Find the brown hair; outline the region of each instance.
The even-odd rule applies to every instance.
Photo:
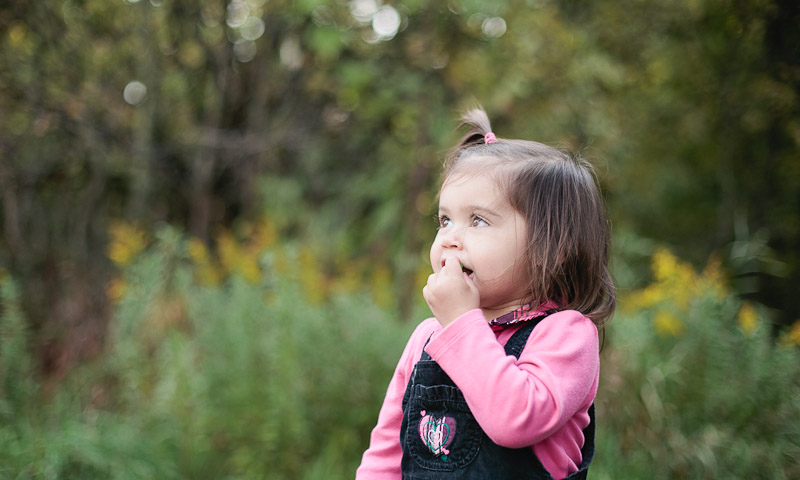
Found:
[[[601,195],[592,166],[585,160],[539,142],[497,138],[496,142],[485,143],[485,135],[492,131],[486,111],[479,108],[468,112],[463,116],[461,125],[471,128],[446,158],[444,172],[444,181],[466,166],[492,169],[512,206],[526,219],[529,240],[526,255],[526,264],[530,280],[529,295],[534,302],[554,301],[563,309],[578,310],[600,326],[613,315],[616,304],[616,293],[608,268],[610,241],[610,230]]]

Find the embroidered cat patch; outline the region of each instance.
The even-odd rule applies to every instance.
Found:
[[[446,461],[449,454],[448,448],[455,436],[456,432],[456,420],[448,416],[443,416],[439,418],[435,418],[427,414],[425,410],[421,410],[422,417],[419,426],[419,430],[422,441],[435,456],[439,457],[442,461]]]

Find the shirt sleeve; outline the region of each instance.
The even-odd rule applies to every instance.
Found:
[[[575,311],[564,311],[553,314],[541,321],[533,331],[519,359],[507,355],[480,310],[476,309],[466,313],[435,335],[425,349],[461,390],[475,418],[489,437],[499,445],[511,448],[519,448],[536,444],[559,430],[586,403],[587,397],[595,394],[592,390],[599,370],[599,346],[597,329],[590,319]]]
[[[428,319],[420,324],[416,329],[409,340],[398,363],[391,380],[382,406],[380,410],[377,423],[371,433],[369,448],[363,453],[362,461],[356,472],[356,480],[393,480],[401,478],[401,471],[402,449],[400,441],[400,432],[403,415],[402,408],[402,401],[409,377],[426,341],[438,326],[438,322],[434,319]]]

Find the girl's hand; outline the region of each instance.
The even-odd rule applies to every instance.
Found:
[[[477,288],[472,280],[461,268],[459,260],[455,257],[451,257],[446,260],[444,267],[437,273],[433,273],[429,276],[427,284],[423,289],[423,296],[435,317],[444,328],[460,316],[468,311],[480,307],[480,296]]]

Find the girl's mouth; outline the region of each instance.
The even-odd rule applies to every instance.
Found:
[[[462,262],[461,264],[459,261],[462,272],[467,273],[468,276],[472,276],[474,272],[470,269],[464,266]],[[441,264],[443,268],[445,264],[445,260],[442,260]]]

